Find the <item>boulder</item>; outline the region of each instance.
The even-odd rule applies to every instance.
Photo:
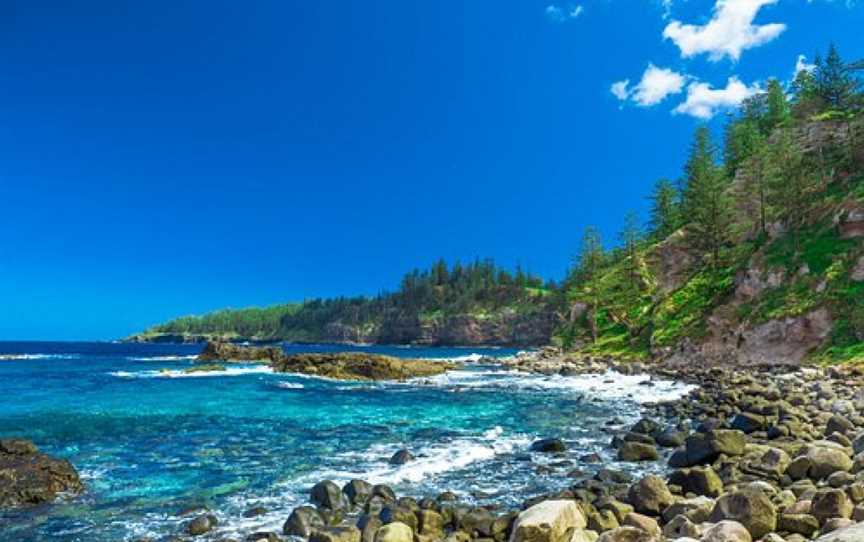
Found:
[[[361,532],[356,526],[333,526],[329,527],[316,528],[311,534],[309,538],[309,542],[361,542]]]
[[[581,509],[571,500],[550,500],[541,502],[519,513],[514,522],[509,542],[568,542],[575,532],[584,529],[587,525],[586,519]]]
[[[720,455],[735,456],[743,455],[745,450],[745,436],[743,432],[736,430],[728,430],[716,429],[701,433],[695,433],[687,438],[685,456],[687,464],[682,466],[700,465],[713,463]]]
[[[841,449],[830,447],[823,445],[814,445],[810,446],[805,456],[809,462],[810,466],[808,472],[809,477],[816,480],[826,478],[835,472],[842,471],[847,472],[852,468],[853,462],[851,458]]]
[[[752,542],[753,538],[749,531],[741,524],[735,521],[725,520],[717,523],[705,531],[700,542]]]
[[[860,523],[831,532],[816,539],[816,542],[859,542],[864,541],[864,523]]]
[[[640,514],[634,512],[627,515],[624,520],[623,525],[637,528],[648,534],[658,538],[662,536],[662,531],[657,521],[653,518]]]
[[[295,536],[304,538],[308,538],[314,529],[324,526],[324,521],[319,512],[313,506],[302,506],[294,509],[286,521],[283,526],[283,533],[290,536]]]
[[[0,439],[0,508],[36,505],[52,501],[62,492],[74,494],[80,493],[84,488],[74,467],[66,460],[53,458],[40,452],[32,442],[22,439]]]
[[[274,371],[285,373],[297,373],[341,380],[373,381],[388,380],[403,380],[411,378],[431,377],[459,367],[456,363],[416,359],[407,359],[362,352],[342,352],[340,353],[304,353],[285,356],[271,362]]]
[[[379,528],[375,535],[374,542],[413,542],[413,533],[411,527],[403,523],[395,522],[383,526]]]
[[[710,518],[711,522],[718,522],[726,520],[736,521],[745,527],[754,539],[758,539],[770,532],[776,530],[777,516],[774,506],[769,498],[759,489],[747,488],[732,493],[728,493],[720,497],[716,502]]]
[[[186,533],[192,536],[199,536],[207,533],[217,526],[218,522],[217,518],[210,514],[209,514],[199,516],[188,522],[185,529]]]
[[[811,507],[811,513],[819,522],[823,524],[830,518],[851,518],[854,506],[843,490],[831,488],[817,491],[812,500]]]
[[[711,497],[717,497],[723,492],[724,486],[722,481],[714,469],[709,466],[707,467],[697,467],[676,471],[670,476],[670,483],[680,486],[685,492]]]
[[[735,415],[730,423],[730,429],[739,430],[746,434],[767,429],[767,424],[765,416],[760,415],[748,412],[743,412]]]
[[[785,513],[778,516],[777,530],[801,535],[810,538],[819,528],[819,521],[813,516],[809,514],[791,514]]]
[[[351,505],[358,506],[364,504],[372,494],[372,485],[363,480],[353,479],[348,482],[343,486],[342,491]]]
[[[321,509],[337,511],[348,509],[347,500],[340,487],[330,480],[326,480],[316,484],[311,490],[310,501]]]
[[[547,438],[538,440],[532,443],[531,448],[530,446],[531,451],[543,453],[560,453],[566,451],[567,447],[561,439],[555,438]]]
[[[401,449],[395,453],[391,457],[389,461],[390,465],[402,465],[414,460],[414,456],[409,450],[405,449]]]
[[[651,461],[659,459],[659,455],[654,445],[638,442],[624,442],[618,451],[618,460],[627,462],[646,461]]]
[[[603,533],[596,542],[659,542],[659,538],[645,532],[635,527],[627,526],[623,526]]]
[[[656,475],[648,475],[636,483],[631,485],[628,492],[628,501],[634,508],[636,512],[655,516],[660,514],[663,510],[672,503],[674,499],[664,480]]]

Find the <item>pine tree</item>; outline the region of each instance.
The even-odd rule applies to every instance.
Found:
[[[657,239],[663,239],[673,233],[680,226],[679,199],[679,192],[671,181],[664,179],[656,181],[651,198],[652,203],[650,225],[653,237]]]
[[[813,180],[815,176],[805,160],[803,152],[798,146],[791,129],[785,128],[775,137],[768,153],[768,160],[766,173],[769,192],[768,197],[772,207],[791,233],[796,250],[798,245],[798,231],[807,221],[807,214],[816,184]]]
[[[635,212],[631,211],[625,215],[624,226],[619,235],[624,253],[625,266],[627,271],[629,282],[631,287],[635,287],[637,282],[638,266],[637,258],[638,256],[638,245],[642,236],[642,230],[639,223],[638,215]]]
[[[747,160],[740,165],[739,174],[735,187],[735,202],[741,214],[746,217],[747,223],[740,226],[742,230],[755,230],[765,233],[767,228],[768,205],[767,201],[768,189],[766,180],[767,162],[767,138],[754,128],[750,127],[750,133],[746,136],[747,142]]]
[[[780,83],[777,79],[771,78],[768,83],[766,95],[767,107],[765,122],[765,133],[770,133],[771,130],[786,123],[790,116],[790,110],[785,91]]]
[[[685,167],[687,181],[683,205],[691,241],[695,247],[710,253],[713,269],[719,267],[722,248],[730,241],[732,228],[731,199],[727,193],[728,185],[727,178],[715,161],[716,150],[713,145],[708,128],[704,126],[697,129],[689,158]]]
[[[600,232],[593,226],[587,226],[584,231],[579,252],[577,259],[577,269],[583,280],[588,281],[594,278],[605,260],[605,253]]]
[[[852,104],[859,86],[858,82],[840,56],[836,46],[832,43],[829,47],[828,53],[824,61],[817,60],[816,68],[814,76],[815,80],[815,90],[820,97],[829,107],[837,109],[846,109]]]

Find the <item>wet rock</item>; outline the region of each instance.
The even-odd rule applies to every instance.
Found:
[[[752,433],[756,431],[767,430],[767,425],[766,418],[760,415],[748,412],[742,412],[734,416],[730,424],[730,429],[739,430],[746,434]]]
[[[302,506],[294,509],[289,517],[283,525],[283,533],[287,535],[308,538],[315,528],[323,527],[325,523],[318,511],[314,507],[308,506]]]
[[[392,465],[403,465],[409,462],[414,460],[414,456],[410,451],[406,449],[402,449],[393,454],[388,462]]]
[[[648,475],[636,483],[630,486],[628,493],[628,501],[634,508],[636,512],[655,516],[660,514],[663,510],[672,503],[674,499],[665,482],[662,478],[654,475]]]
[[[702,433],[695,433],[686,439],[685,464],[680,466],[692,466],[713,463],[722,454],[729,456],[736,456],[743,455],[745,448],[745,437],[742,431],[717,429]]]
[[[247,510],[243,513],[244,518],[251,518],[266,514],[269,511],[263,507],[254,507]]]
[[[584,529],[587,523],[582,511],[574,501],[564,500],[542,501],[520,513],[515,520],[509,542],[569,542],[575,531]]]
[[[356,527],[361,531],[361,542],[374,542],[376,534],[379,528],[383,526],[383,523],[380,518],[376,515],[363,514],[357,519]]]
[[[387,501],[396,501],[396,495],[392,488],[386,485],[382,484],[377,484],[372,487],[372,495],[373,497],[377,496]]]
[[[687,435],[685,432],[673,428],[669,428],[657,434],[655,438],[657,445],[668,448],[676,448],[684,445]]]
[[[770,499],[761,491],[754,489],[744,489],[721,496],[716,502],[710,518],[711,522],[718,522],[726,520],[736,521],[745,527],[754,539],[760,538],[764,535],[776,529],[777,517],[776,510]]]
[[[342,488],[342,492],[346,497],[351,505],[358,506],[363,505],[369,498],[372,494],[372,485],[365,481],[357,479],[353,479],[346,483]]]
[[[659,455],[654,445],[640,442],[626,442],[618,449],[618,460],[627,462],[648,461],[658,460]]]
[[[209,514],[196,517],[186,525],[185,530],[190,536],[199,536],[207,533],[217,526],[218,522],[217,518],[214,516]]]
[[[310,501],[320,508],[328,510],[343,510],[347,508],[347,500],[340,487],[330,480],[326,480],[316,484],[311,490]]]
[[[21,439],[0,439],[0,508],[35,505],[53,501],[60,492],[78,493],[84,490],[76,469],[67,461],[53,458],[40,452],[32,442]]]
[[[245,539],[246,542],[282,542],[282,538],[277,534],[273,532],[256,532],[247,536]]]
[[[560,453],[566,451],[567,447],[561,439],[555,438],[545,438],[547,439],[536,440],[530,447],[531,451],[543,453]]]

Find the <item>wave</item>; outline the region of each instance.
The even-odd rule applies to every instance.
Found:
[[[59,359],[77,359],[81,357],[81,354],[58,354],[36,353],[27,353],[23,354],[0,354],[0,361],[32,360]]]
[[[642,404],[676,400],[688,394],[695,386],[669,380],[652,379],[649,375],[626,375],[613,371],[600,374],[590,374],[571,376],[554,375],[550,376],[539,375],[509,370],[501,371],[449,371],[443,374],[413,381],[416,385],[448,388],[454,391],[466,389],[497,391],[501,390],[542,392],[547,391],[569,391],[604,400],[629,400]]]
[[[124,358],[131,361],[186,361],[193,360],[197,359],[198,355],[163,355],[161,356],[131,356]]]
[[[305,387],[304,385],[300,383],[286,382],[281,382],[275,385],[277,386],[277,387],[285,389],[304,389]]]
[[[211,377],[223,377],[238,376],[250,374],[268,374],[273,373],[272,367],[259,365],[257,366],[242,366],[228,367],[224,370],[204,371],[187,372],[183,370],[161,370],[157,371],[153,370],[143,371],[118,371],[108,372],[109,375],[121,378],[188,378]]]

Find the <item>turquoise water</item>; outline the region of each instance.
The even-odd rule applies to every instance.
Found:
[[[617,375],[563,378],[514,374],[494,365],[471,365],[467,370],[409,383],[348,383],[271,373],[262,366],[232,366],[229,372],[180,377],[201,346],[189,345],[136,345],[93,343],[0,343],[0,435],[30,438],[46,452],[69,459],[83,475],[87,492],[56,504],[0,514],[0,540],[112,541],[177,534],[186,518],[180,513],[187,508],[205,505],[220,517],[220,535],[242,536],[256,530],[279,529],[293,506],[303,502],[310,486],[324,477],[342,481],[355,477],[394,485],[400,492],[420,497],[449,488],[469,500],[514,505],[529,496],[573,483],[564,473],[580,465],[579,456],[596,451],[608,458],[606,423],[630,423],[639,417],[639,401],[678,396],[682,388],[670,383],[639,387],[640,378]],[[556,435],[570,441],[572,453],[567,469],[550,474],[535,474],[546,459],[527,453],[532,439]],[[513,356],[513,350],[372,347],[353,348],[409,357],[474,360],[480,356]],[[405,446],[419,458],[398,468],[388,464],[389,456]],[[242,512],[254,506],[264,506],[271,512],[259,518],[245,519]],[[346,350],[343,346],[285,346],[294,351]]]

